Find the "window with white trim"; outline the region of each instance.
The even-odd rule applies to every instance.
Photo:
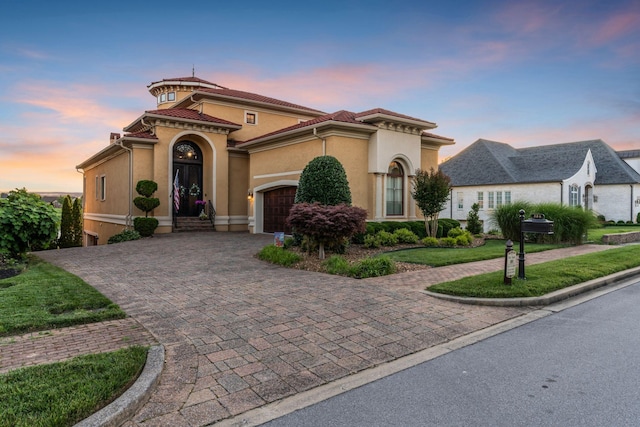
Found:
[[[176,93],[174,92],[168,92],[167,95],[167,101],[171,102],[176,100]]]
[[[104,201],[106,198],[106,176],[104,175],[99,176],[97,192],[99,200]]]
[[[580,188],[578,185],[574,184],[569,187],[569,205],[572,206],[579,206],[580,204]]]
[[[245,123],[248,124],[256,125],[258,120],[258,114],[255,112],[245,111]]]
[[[484,207],[484,192],[481,191],[477,193],[477,203],[480,210],[482,210]]]
[[[403,204],[404,182],[404,173],[401,165],[398,162],[392,161],[389,166],[388,173],[386,177],[386,215],[403,215]]]
[[[496,207],[501,207],[503,203],[502,195],[503,197],[503,195],[501,191],[497,191],[499,192],[496,192]]]
[[[494,209],[494,192],[488,192],[488,209]]]
[[[458,210],[463,210],[464,208],[464,193],[462,192],[457,192],[457,202]]]
[[[504,203],[507,205],[511,204],[511,192],[509,191],[505,191],[504,194]]]

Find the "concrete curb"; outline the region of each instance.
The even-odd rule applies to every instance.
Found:
[[[609,285],[634,276],[640,275],[640,266],[632,269],[622,271],[614,274],[575,285],[538,297],[512,298],[483,298],[463,297],[455,296],[432,292],[425,290],[421,292],[433,297],[445,300],[466,304],[503,307],[526,306],[539,306],[552,304],[601,287]]]
[[[132,417],[147,401],[159,381],[164,365],[164,356],[165,354],[163,345],[158,345],[150,348],[148,352],[147,359],[143,371],[133,385],[128,389],[118,398],[113,402],[84,420],[74,425],[74,427],[115,427],[119,426]]]

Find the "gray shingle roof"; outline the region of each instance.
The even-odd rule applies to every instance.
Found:
[[[624,161],[620,157],[613,149],[601,140],[594,140],[516,149],[504,143],[480,139],[455,156],[440,165],[440,169],[450,177],[453,186],[491,185],[517,183],[558,182],[571,177],[580,169],[589,150],[591,150],[597,172],[595,184],[600,185],[640,183],[640,175]]]

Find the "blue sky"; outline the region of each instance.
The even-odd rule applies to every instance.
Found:
[[[110,132],[119,132],[145,110],[155,109],[155,99],[147,92],[147,84],[165,78],[189,76],[194,66],[196,76],[231,88],[258,93],[330,112],[343,109],[356,112],[379,107],[438,123],[435,133],[456,139],[456,144],[441,151],[442,158],[455,154],[481,137],[521,147],[600,138],[618,150],[640,148],[640,1],[546,1],[328,1],[315,4],[287,1],[256,2],[176,1],[45,2],[9,0],[3,5],[0,43],[0,191],[24,187],[31,191],[82,191],[82,179],[74,166],[106,146]]]

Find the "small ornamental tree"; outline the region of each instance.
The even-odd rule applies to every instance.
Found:
[[[72,209],[72,203],[70,195],[68,195],[63,198],[62,206],[60,228],[60,236],[58,240],[58,246],[61,248],[68,248],[73,246],[73,232]]]
[[[339,161],[334,156],[320,156],[311,160],[306,166],[301,174],[294,201],[294,203],[318,203],[322,205],[335,205],[344,204],[350,206],[352,202],[349,186],[345,170]]]
[[[0,254],[6,254],[13,258],[21,257],[30,249],[40,248],[45,249],[54,241],[57,235],[59,219],[58,214],[54,207],[40,199],[40,195],[29,193],[24,188],[10,191],[7,198],[0,199]]]
[[[73,246],[79,247],[82,246],[83,228],[82,205],[81,198],[76,198],[73,203],[72,210],[72,217],[73,239]]]
[[[420,169],[416,169],[416,173],[413,179],[412,184],[413,188],[411,193],[417,205],[422,212],[425,220],[425,225],[428,236],[433,237],[437,236],[439,212],[444,208],[449,196],[451,186],[449,177],[441,171],[431,168],[429,172]]]
[[[482,232],[482,225],[479,219],[479,207],[478,203],[473,203],[471,211],[468,212],[467,219],[467,230],[472,234],[478,234]]]
[[[311,238],[319,244],[319,259],[325,259],[324,249],[326,243],[327,244],[352,237],[354,234],[364,232],[367,213],[364,209],[341,204],[334,206],[328,206],[317,203],[301,203],[294,204],[287,219],[288,224],[298,232]]]
[[[153,234],[158,225],[158,220],[152,217],[148,217],[148,213],[152,211],[160,205],[160,199],[151,197],[158,187],[154,181],[148,180],[142,180],[137,183],[136,188],[137,193],[141,195],[133,200],[134,205],[139,209],[145,212],[145,217],[138,217],[134,219],[134,229],[139,232],[141,236],[147,237]]]

